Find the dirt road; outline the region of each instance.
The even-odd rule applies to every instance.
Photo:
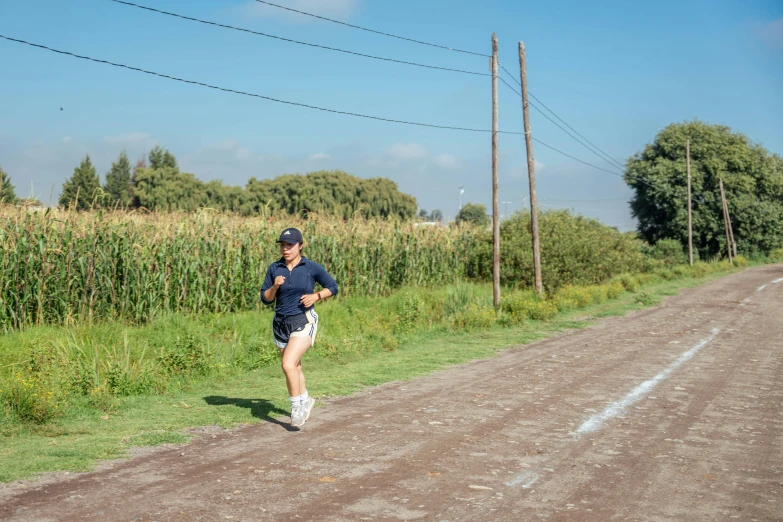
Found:
[[[201,437],[185,446],[157,451],[130,461],[117,461],[94,473],[78,474],[22,489],[10,485],[0,490],[0,519],[17,521],[72,520],[184,521],[251,520],[536,520],[783,520],[783,264],[748,270],[687,291],[656,308],[621,318],[605,319],[587,330],[569,332],[539,343],[505,351],[496,358],[464,365],[407,383],[380,386],[351,397],[328,401],[298,433],[272,422]]]

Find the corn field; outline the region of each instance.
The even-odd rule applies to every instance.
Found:
[[[304,255],[325,266],[338,282],[342,295],[384,295],[404,285],[427,286],[455,282],[465,275],[468,256],[478,235],[470,228],[452,229],[415,227],[413,223],[356,219],[349,221],[311,215],[307,221],[293,218],[244,218],[206,212],[195,214],[149,214],[118,212],[73,213],[53,210],[33,213],[8,207],[0,209],[0,329],[5,331],[43,324],[69,324],[96,319],[115,318],[141,323],[165,313],[231,312],[259,307],[259,292],[268,264],[280,257],[275,242],[281,230],[292,225],[301,229],[305,239]]]

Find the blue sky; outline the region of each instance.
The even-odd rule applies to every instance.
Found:
[[[488,54],[492,31],[499,35],[501,63],[518,75],[517,41],[526,42],[530,91],[595,144],[621,162],[638,151],[668,124],[695,118],[731,126],[775,152],[783,153],[783,3],[778,0],[694,0],[645,2],[564,0],[559,2],[436,0],[277,0],[282,4],[375,29]],[[19,194],[49,201],[85,154],[90,154],[102,176],[123,148],[135,159],[157,143],[171,149],[186,172],[243,186],[249,177],[267,178],[286,173],[338,168],[362,177],[383,176],[393,179],[426,209],[438,208],[453,218],[459,203],[458,186],[465,185],[464,201],[491,204],[490,135],[413,127],[334,115],[196,87],[76,59],[0,40],[0,164],[11,176]],[[301,103],[404,120],[486,129],[491,127],[491,78],[430,70],[359,58],[175,19],[102,0],[28,0],[24,2],[0,2],[0,34],[64,50],[190,79]],[[488,73],[488,59],[395,40],[267,7],[251,0],[137,0],[142,5],[282,36],[392,58]],[[621,180],[536,145],[539,200],[550,208],[570,208],[626,230],[634,227],[626,205],[630,193]],[[512,212],[528,200],[525,146],[520,136],[500,136],[500,198]],[[612,170],[609,166],[533,111],[533,136],[581,159]],[[520,98],[500,84],[500,130],[521,131]]]

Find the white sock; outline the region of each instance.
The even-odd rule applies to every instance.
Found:
[[[292,407],[296,405],[300,404],[300,396],[292,397],[294,396],[290,397],[289,397]]]
[[[305,389],[305,392],[301,395],[300,396],[300,402],[303,404],[307,402],[309,398],[308,392]]]

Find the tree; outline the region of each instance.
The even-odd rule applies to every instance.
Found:
[[[428,218],[428,214],[426,210],[424,209],[420,209],[418,214],[418,218],[422,220],[426,220]]]
[[[14,187],[11,183],[9,175],[4,171],[0,167],[0,203],[15,203],[17,199],[15,192]]]
[[[487,214],[487,210],[485,206],[481,204],[475,204],[469,203],[464,205],[457,215],[456,220],[457,224],[467,222],[484,228],[490,224],[490,220]]]
[[[120,155],[117,161],[113,163],[111,169],[106,175],[106,180],[104,190],[113,202],[117,202],[123,207],[130,205],[131,197],[130,187],[131,179],[131,165],[125,150]]]
[[[639,220],[638,230],[643,239],[652,244],[662,239],[674,239],[687,246],[687,204],[686,141],[690,140],[692,184],[694,248],[703,260],[727,252],[719,185],[719,179],[723,180],[738,250],[745,254],[765,253],[783,246],[783,171],[780,159],[742,134],[733,132],[728,127],[693,121],[668,126],[657,135],[655,140],[629,161],[624,180],[635,192],[631,204],[632,215]]]
[[[134,203],[150,210],[168,210],[193,211],[208,205],[206,194],[205,184],[192,174],[182,173],[175,168],[165,167],[156,169],[151,168],[138,170],[136,178],[136,184],[134,188]]]
[[[64,183],[62,193],[59,199],[59,205],[63,207],[74,205],[77,210],[85,210],[93,207],[101,194],[100,182],[95,168],[92,164],[88,154],[78,167],[74,169],[73,176]]]
[[[399,191],[396,183],[386,178],[378,178],[364,179],[355,177],[341,171],[320,171],[303,175],[285,175],[269,180],[250,179],[243,193],[241,211],[246,214],[256,214],[268,211],[284,211],[290,214],[313,212],[322,212],[349,219],[359,212],[368,217],[397,217],[403,219],[409,219],[415,217],[417,206],[415,198]]]
[[[169,168],[178,169],[176,158],[166,149],[156,145],[149,153],[149,168],[154,169]]]
[[[443,216],[442,212],[438,209],[436,209],[431,212],[430,216],[430,220],[433,221],[439,222],[443,220]]]

